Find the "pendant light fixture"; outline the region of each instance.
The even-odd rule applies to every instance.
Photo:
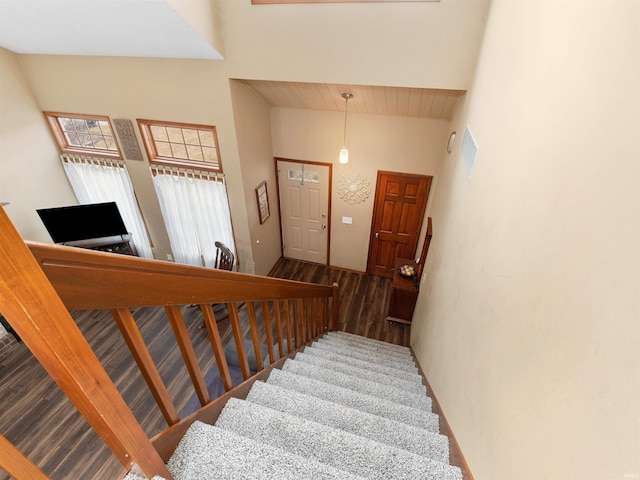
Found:
[[[344,131],[343,146],[341,150],[340,149],[339,162],[342,164],[347,164],[349,160],[349,153],[346,144],[347,120],[348,100],[354,97],[351,93],[342,93],[341,97],[342,96],[345,100],[345,114]]]

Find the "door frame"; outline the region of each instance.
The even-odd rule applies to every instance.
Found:
[[[281,246],[281,258],[284,258],[284,241],[282,225],[282,217],[281,194],[279,186],[280,178],[278,168],[278,161],[281,161],[301,164],[328,167],[328,179],[327,192],[328,196],[327,215],[327,243],[326,266],[330,265],[331,237],[332,201],[332,170],[333,164],[331,163],[313,161],[292,159],[281,157],[274,157],[274,166],[276,177],[276,189],[278,201],[278,211]]]
[[[370,270],[370,264],[373,247],[374,237],[376,230],[376,226],[375,222],[378,211],[381,207],[378,203],[378,190],[380,186],[381,175],[389,175],[400,176],[424,179],[428,179],[427,189],[428,189],[425,201],[424,210],[421,217],[416,246],[416,250],[413,254],[414,259],[417,252],[417,248],[419,244],[420,236],[424,222],[428,204],[429,196],[431,192],[431,188],[433,181],[433,175],[390,171],[384,170],[378,170],[377,172],[376,185],[374,195],[374,203],[371,220],[371,226],[369,240],[369,245],[367,258],[366,271],[367,274],[374,275]]]

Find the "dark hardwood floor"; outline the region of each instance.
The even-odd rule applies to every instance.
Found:
[[[391,279],[368,275],[355,272],[292,260],[282,259],[275,266],[270,275],[275,277],[328,285],[338,282],[340,299],[340,312],[338,329],[347,332],[404,346],[409,346],[410,336],[410,327],[397,324],[391,324],[385,320],[388,308]]]
[[[17,344],[0,363],[0,432],[19,448],[53,479],[114,479],[122,468],[102,442],[23,344]],[[391,280],[296,261],[282,260],[273,269],[272,276],[329,285],[336,281],[340,286],[340,315],[338,329],[364,336],[402,345],[409,345],[409,327],[385,322]],[[147,434],[151,437],[164,429],[166,425],[108,310],[71,312],[76,322]],[[178,411],[183,409],[193,394],[191,383],[163,309],[146,307],[134,309],[134,317]],[[184,306],[182,313],[204,374],[216,366],[199,308]],[[225,346],[233,338],[228,319],[217,323]],[[245,338],[249,338],[248,323],[244,320]],[[10,478],[0,471],[0,480]]]

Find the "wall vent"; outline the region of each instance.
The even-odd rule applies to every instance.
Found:
[[[471,176],[474,163],[477,156],[478,146],[474,138],[468,125],[467,124],[462,142],[461,151],[467,175],[469,179]]]

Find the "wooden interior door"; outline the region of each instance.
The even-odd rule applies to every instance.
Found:
[[[277,164],[282,235],[283,239],[283,257],[322,264],[328,264],[328,250],[330,231],[330,166],[325,164],[287,161],[278,159]]]
[[[378,172],[367,268],[367,273],[374,275],[391,278],[396,257],[414,259],[425,212],[432,179],[431,176],[380,171]]]

